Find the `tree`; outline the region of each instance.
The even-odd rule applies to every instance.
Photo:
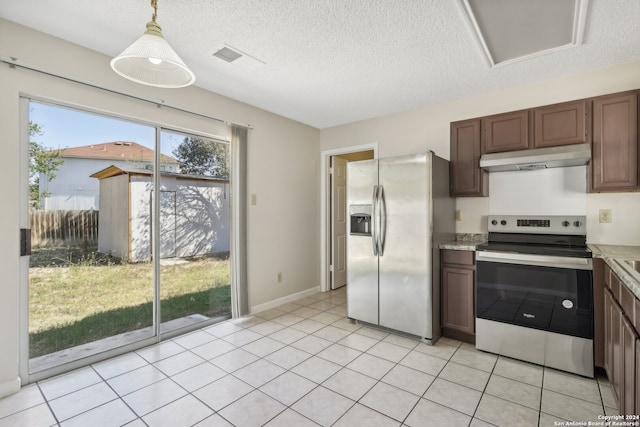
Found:
[[[64,162],[60,155],[60,151],[51,151],[46,149],[39,143],[34,140],[36,136],[40,136],[45,133],[40,126],[30,121],[29,124],[29,186],[30,206],[40,209],[42,200],[51,194],[46,191],[40,192],[40,178],[42,174],[46,175],[49,183],[56,178],[56,172]]]
[[[224,179],[229,179],[229,144],[201,138],[186,137],[183,141],[172,153],[176,157],[181,173],[193,175],[207,176]]]

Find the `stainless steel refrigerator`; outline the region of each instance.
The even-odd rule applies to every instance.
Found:
[[[429,151],[421,154],[375,160],[349,162],[347,168],[347,201],[349,213],[347,240],[347,301],[349,318],[418,336],[429,342],[435,342],[441,335],[440,306],[439,243],[454,239],[455,204],[449,196],[449,162]]]

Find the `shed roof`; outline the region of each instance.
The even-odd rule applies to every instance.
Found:
[[[100,180],[125,174],[130,175],[137,175],[152,176],[154,170],[137,168],[132,168],[112,165],[89,176]],[[178,179],[184,179],[206,181],[229,182],[229,179],[210,177],[199,175],[192,175],[170,172],[161,171],[161,176],[168,176],[175,177]]]
[[[59,153],[61,157],[66,158],[106,159],[117,160],[129,160],[149,162],[153,162],[154,158],[154,151],[136,142],[124,141],[109,142],[69,148],[51,151]],[[161,153],[161,161],[176,164],[177,160],[170,156]]]

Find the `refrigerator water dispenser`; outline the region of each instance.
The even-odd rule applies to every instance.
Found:
[[[372,205],[351,205],[349,210],[350,216],[350,234],[356,236],[371,236],[371,219]]]

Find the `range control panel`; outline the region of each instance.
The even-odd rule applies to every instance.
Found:
[[[488,215],[488,232],[518,233],[541,234],[561,234],[586,235],[586,216],[531,216],[509,215]]]

